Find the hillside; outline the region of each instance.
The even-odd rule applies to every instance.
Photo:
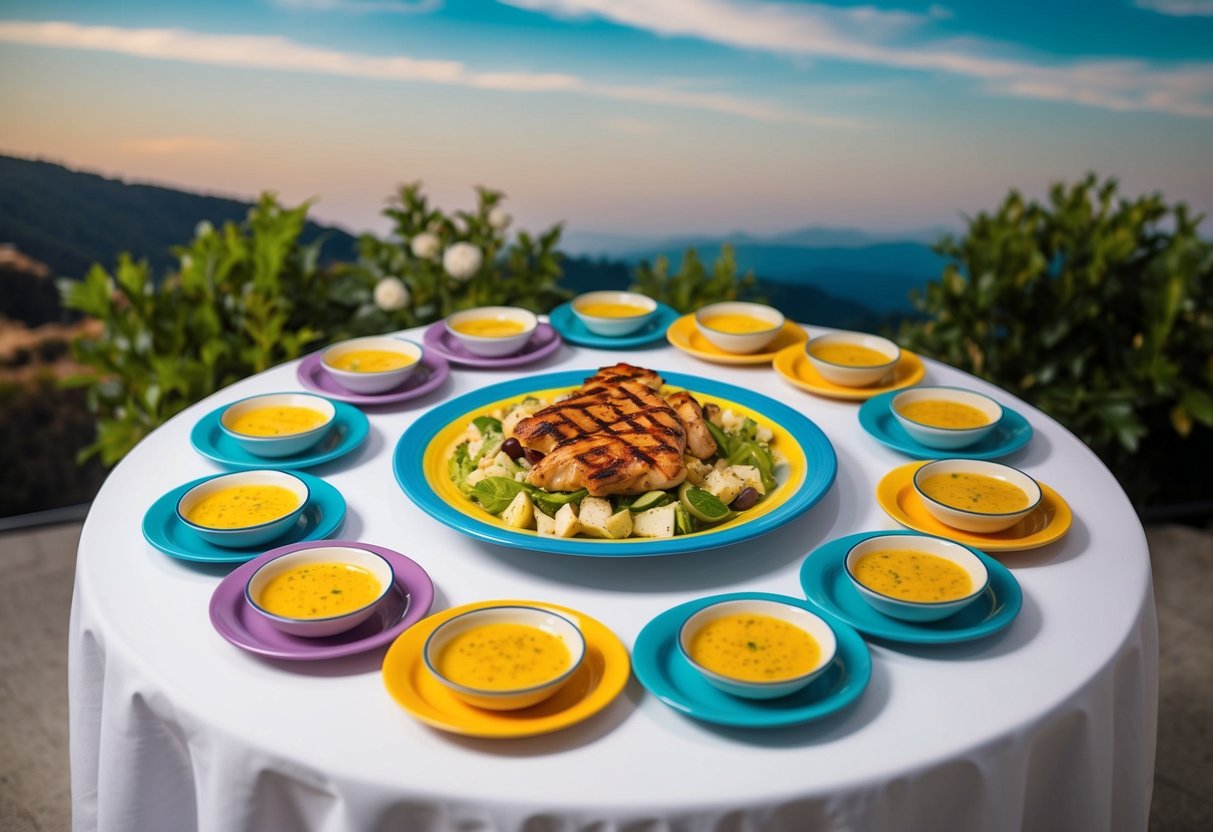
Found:
[[[214,224],[244,220],[250,205],[240,201],[191,193],[152,185],[134,184],[74,170],[52,163],[0,155],[0,243],[14,244],[19,251],[48,265],[54,275],[81,278],[95,261],[111,268],[120,252],[127,251],[150,262],[154,274],[161,275],[176,263],[170,248],[192,239],[196,225],[204,219]],[[354,259],[356,237],[340,230],[309,223],[302,238],[306,243],[324,234],[323,259],[329,261]]]
[[[71,319],[58,308],[52,277],[82,277],[94,261],[111,268],[122,251],[148,260],[156,275],[163,275],[176,265],[170,249],[189,240],[201,219],[215,224],[245,219],[250,203],[141,184],[132,184],[50,163],[0,155],[0,244],[14,245],[18,252],[49,265],[49,275],[11,279],[4,276],[0,315],[32,325]],[[740,269],[757,273],[760,293],[792,319],[845,328],[877,329],[912,311],[907,293],[940,272],[940,259],[922,242],[890,242],[858,230],[810,228],[764,239],[741,233],[731,236]],[[633,264],[667,253],[676,266],[686,248],[695,248],[706,263],[712,263],[724,241],[700,236],[659,240],[572,232],[568,248],[583,254],[564,258],[564,286],[575,292],[601,288],[627,288]],[[323,261],[350,261],[356,258],[356,237],[339,229],[308,223],[304,241],[324,236]],[[588,240],[596,240],[616,253],[595,257],[586,253]]]

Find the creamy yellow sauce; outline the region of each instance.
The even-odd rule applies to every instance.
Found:
[[[234,432],[251,436],[281,436],[307,432],[323,425],[328,418],[323,414],[311,408],[296,406],[270,406],[250,409],[226,423],[228,428]]]
[[[636,304],[618,303],[597,302],[577,304],[576,309],[582,314],[593,317],[620,318],[633,317],[647,314],[650,310]]]
[[[472,628],[453,638],[443,649],[436,662],[439,673],[456,684],[479,690],[498,691],[525,689],[551,680],[568,670],[571,663],[570,651],[559,637],[532,626],[508,623],[495,623]]]
[[[331,366],[337,369],[351,372],[372,373],[385,372],[400,369],[414,363],[413,357],[402,353],[388,350],[375,350],[369,349],[348,352],[329,362]]]
[[[1022,510],[1028,506],[1028,496],[1022,489],[1003,480],[981,474],[961,473],[950,473],[926,477],[919,483],[923,493],[940,503],[955,508],[982,513],[1001,514]]]
[[[270,580],[257,599],[258,605],[270,613],[287,618],[304,619],[326,618],[342,615],[364,607],[380,596],[383,586],[371,571],[359,566],[338,562],[323,562],[302,566],[286,571]]]
[[[692,638],[689,645],[689,656],[701,666],[725,676],[746,681],[769,682],[795,678],[811,671],[821,658],[821,649],[815,639],[802,629],[775,617],[761,614],[737,614],[719,617],[707,623]]]
[[[506,337],[520,334],[527,328],[519,321],[488,318],[474,318],[451,325],[453,329],[462,334],[480,337]]]
[[[220,489],[201,499],[185,513],[185,518],[196,525],[216,529],[242,528],[269,522],[292,512],[300,506],[300,500],[294,492],[284,487],[271,485],[245,485]]]
[[[705,316],[702,320],[704,326],[721,332],[733,334],[745,334],[766,331],[774,328],[774,324],[750,315],[727,313]]]
[[[965,429],[981,427],[990,423],[990,419],[979,409],[966,404],[945,400],[925,399],[908,403],[898,408],[898,412],[905,418],[918,423],[938,428]]]
[[[859,367],[866,366],[876,366],[886,364],[892,360],[885,354],[877,350],[859,345],[843,343],[834,343],[817,345],[811,350],[811,354],[820,360],[834,364]]]
[[[858,558],[853,567],[854,576],[863,585],[879,593],[912,602],[938,602],[954,600],[970,595],[974,586],[966,570],[949,560],[929,553],[907,549],[890,549],[870,552]]]

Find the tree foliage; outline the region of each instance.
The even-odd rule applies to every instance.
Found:
[[[1153,498],[1185,499],[1209,493],[1192,461],[1213,447],[1213,247],[1196,232],[1202,218],[1192,216],[1184,204],[1169,205],[1159,193],[1126,200],[1117,196],[1117,182],[1090,175],[1076,184],[1053,184],[1045,201],[1026,200],[1013,190],[996,210],[971,219],[964,237],[943,239],[935,249],[951,259],[940,279],[929,284],[917,303],[929,318],[903,325],[902,343],[1000,385],[1047,412],[1086,442],[1109,466],[1139,505]],[[1171,458],[1161,459],[1156,452],[1164,447]],[[1160,488],[1163,479],[1171,480],[1172,489]]]
[[[635,271],[631,290],[645,294],[683,313],[690,313],[710,303],[738,300],[759,300],[755,293],[756,280],[752,270],[739,277],[733,247],[727,244],[722,246],[720,255],[714,262],[710,274],[694,249],[686,249],[677,272],[671,273],[669,259],[664,256],[657,256],[651,266],[647,261],[639,264]]]

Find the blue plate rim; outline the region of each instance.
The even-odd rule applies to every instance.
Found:
[[[322,396],[314,391],[307,391],[306,395],[328,399],[335,407],[334,431],[342,425],[349,426],[349,432],[336,447],[324,452],[308,452],[280,458],[257,457],[236,447],[239,456],[226,454],[220,451],[210,438],[211,434],[219,430],[218,425],[221,414],[232,402],[216,408],[199,419],[190,431],[190,442],[194,449],[204,457],[220,464],[237,470],[278,469],[294,470],[308,468],[329,462],[349,454],[360,446],[369,434],[369,419],[360,409],[352,404]]]
[[[742,591],[694,599],[666,610],[649,621],[638,634],[632,650],[633,671],[646,690],[678,712],[705,722],[733,727],[764,728],[801,724],[823,718],[850,705],[864,692],[871,678],[871,655],[866,643],[856,630],[837,616],[806,599],[766,592]],[[801,708],[773,710],[760,701],[739,699],[731,712],[709,707],[677,694],[667,682],[665,672],[659,669],[664,646],[677,637],[678,629],[687,616],[708,605],[734,599],[761,599],[792,603],[818,615],[834,629],[838,647],[837,659],[842,660],[849,683],[841,690]],[[669,649],[672,660],[685,662],[676,649]]]
[[[876,536],[917,536],[936,537],[911,530],[899,529],[859,532],[826,542],[806,555],[799,572],[799,581],[807,599],[865,635],[890,641],[911,644],[950,644],[966,642],[992,635],[1010,626],[1021,610],[1023,601],[1022,588],[1011,572],[994,558],[971,546],[952,540],[973,552],[987,567],[990,577],[990,587],[1002,602],[1002,609],[993,617],[980,624],[960,630],[940,629],[940,623],[916,624],[900,621],[871,610],[870,615],[857,616],[840,608],[824,590],[823,575],[835,564],[840,564],[851,547],[863,540]]]
[[[891,402],[894,397],[909,388],[885,392],[873,397],[862,404],[858,411],[858,421],[867,434],[885,446],[917,459],[965,458],[969,459],[992,460],[1007,456],[1023,448],[1031,439],[1034,432],[1030,423],[1022,414],[1005,404],[999,402],[1003,409],[1003,420],[1008,423],[1007,428],[997,427],[991,436],[1004,429],[1013,431],[1011,438],[991,448],[984,450],[973,450],[987,443],[988,437],[969,448],[946,450],[929,448],[910,438],[892,416]],[[887,414],[901,435],[893,434],[881,429],[879,420]]]
[[[593,557],[639,557],[678,554],[714,548],[752,539],[787,523],[808,511],[830,490],[837,472],[837,458],[830,440],[814,422],[798,411],[767,396],[724,383],[676,372],[658,371],[668,384],[709,396],[721,396],[753,409],[787,430],[800,444],[806,456],[806,479],[787,502],[760,518],[720,532],[613,545],[606,541],[557,538],[509,530],[468,516],[439,499],[424,478],[423,459],[430,440],[452,420],[484,404],[536,390],[579,385],[596,371],[581,369],[519,378],[476,389],[425,412],[404,431],[393,452],[393,472],[399,486],[413,503],[439,522],[475,539],[519,549]]]
[[[667,304],[657,301],[656,314],[640,333],[616,337],[603,336],[590,332],[572,311],[572,302],[568,301],[554,308],[549,314],[549,322],[567,342],[584,346],[599,348],[625,348],[650,344],[664,341],[668,327],[682,315]]]
[[[326,539],[341,527],[347,511],[346,501],[337,488],[321,478],[294,470],[293,475],[297,476],[308,485],[310,497],[304,508],[305,515],[311,506],[316,506],[322,514],[316,527],[303,538],[287,543],[276,541],[250,548],[227,548],[214,545],[198,538],[199,550],[188,550],[171,545],[157,530],[163,518],[171,516],[170,522],[178,522],[175,506],[186,491],[202,483],[231,472],[207,475],[175,487],[156,499],[145,513],[141,525],[141,531],[146,542],[159,551],[175,559],[203,563],[243,563],[255,558],[272,548]]]

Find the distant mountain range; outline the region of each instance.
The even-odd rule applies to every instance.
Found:
[[[196,225],[204,219],[215,225],[245,219],[250,205],[241,201],[186,192],[153,185],[134,184],[74,170],[52,163],[0,155],[0,243],[14,244],[19,251],[48,265],[55,275],[82,278],[95,261],[111,269],[123,250],[147,261],[158,276],[177,265],[170,248],[193,239]],[[356,238],[342,230],[309,222],[302,237],[307,243],[324,234],[323,259],[329,261],[354,259]]]
[[[943,260],[929,248],[947,229],[929,229],[891,236],[851,229],[814,226],[766,237],[739,232],[720,237],[687,235],[665,239],[571,231],[562,236],[564,286],[575,292],[598,288],[627,288],[634,264],[667,254],[675,270],[685,250],[694,249],[709,268],[724,242],[733,244],[740,271],[754,270],[763,295],[792,319],[845,328],[877,329],[913,312],[908,295],[942,272]],[[48,162],[0,156],[0,244],[14,244],[19,251],[48,265],[53,275],[81,278],[95,261],[111,269],[122,251],[148,260],[155,274],[165,274],[177,265],[170,248],[188,242],[201,219],[216,224],[245,219],[250,203],[145,184],[132,184]],[[341,229],[309,223],[303,236],[306,242],[323,236],[322,261],[353,261],[357,238]],[[42,295],[52,296],[49,279],[31,283]],[[14,304],[5,303],[0,311],[12,315]],[[5,294],[17,285],[6,281]]]

